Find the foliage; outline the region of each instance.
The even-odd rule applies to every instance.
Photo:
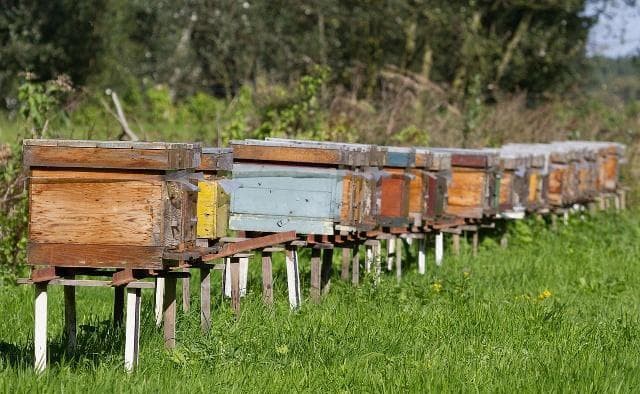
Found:
[[[286,292],[286,272],[282,254],[274,254],[275,304],[271,309],[261,303],[260,261],[250,264],[248,296],[242,299],[242,314],[236,321],[231,314],[228,300],[213,296],[212,330],[201,336],[199,309],[178,313],[177,350],[165,352],[161,329],[154,327],[152,293],[143,292],[140,370],[130,376],[123,371],[123,331],[112,327],[113,292],[97,288],[78,288],[78,346],[75,353],[65,351],[63,328],[63,300],[62,287],[51,286],[49,299],[50,369],[40,377],[33,372],[32,304],[33,290],[26,286],[0,288],[0,310],[5,312],[0,324],[0,390],[22,392],[38,392],[60,387],[73,391],[91,390],[149,392],[247,391],[252,392],[313,391],[332,392],[433,391],[530,392],[597,391],[635,391],[640,382],[638,358],[640,321],[636,309],[640,301],[639,264],[640,213],[634,211],[619,215],[603,215],[558,226],[560,231],[540,230],[531,243],[503,250],[495,246],[472,258],[469,250],[458,258],[446,254],[443,266],[437,268],[429,258],[426,275],[417,275],[415,248],[405,260],[402,283],[397,284],[394,272],[384,273],[378,287],[367,281],[357,289],[339,279],[339,253],[335,254],[331,291],[318,306],[305,299],[300,311],[290,313]],[[309,264],[302,264],[302,289],[308,289]],[[211,294],[220,294],[220,281],[213,280]],[[199,288],[196,271],[190,288]],[[199,305],[196,294],[191,305]]]

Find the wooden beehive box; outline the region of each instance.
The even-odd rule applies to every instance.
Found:
[[[451,154],[451,166],[452,176],[448,191],[447,214],[466,219],[479,219],[496,215],[498,208],[499,186],[499,169],[498,152],[493,150],[461,149],[433,148],[435,152],[446,152]]]
[[[234,230],[277,232],[294,230],[302,234],[334,234],[337,228],[358,231],[373,229],[376,222],[376,184],[379,180],[367,171],[370,163],[377,164],[383,156],[364,145],[348,145],[285,140],[244,140],[231,142],[234,152],[233,179],[239,186],[232,195],[230,222],[230,228]]]
[[[448,184],[451,178],[451,154],[447,152],[435,152],[427,148],[416,148],[416,170],[422,173],[423,192],[423,201],[422,205],[423,209],[421,217],[423,224],[442,218],[445,214],[447,206],[447,196]],[[410,204],[410,214],[416,211],[418,207],[414,204]],[[415,193],[413,187],[411,193]]]
[[[415,150],[411,148],[391,147],[385,147],[386,155],[384,170],[385,174],[381,181],[379,224],[384,227],[405,227],[421,219],[424,201],[422,174],[417,171],[415,164]]]
[[[527,155],[529,159],[527,170],[527,196],[525,204],[526,209],[531,212],[548,209],[548,184],[549,178],[548,173],[550,162],[549,156],[551,151],[550,145],[544,144],[506,144],[500,149],[505,151],[514,152],[523,155]]]
[[[556,143],[549,144],[551,149],[550,156],[549,187],[549,198],[551,205],[558,207],[565,207],[570,206],[579,201],[579,172],[580,154],[579,150],[574,147]]]
[[[233,159],[233,151],[229,148],[203,148],[202,151],[201,163],[197,170],[202,172],[203,176],[198,182],[197,219],[197,237],[201,239],[214,240],[223,237],[227,234],[228,226],[230,203],[230,196],[225,187],[225,182],[229,183],[228,180],[232,171]],[[228,184],[227,188],[232,187]]]
[[[589,159],[595,167],[595,187],[596,193],[611,193],[617,191],[619,180],[619,165],[624,159],[624,152],[625,148],[622,144],[610,142],[590,141],[573,141],[571,142],[589,151],[590,156]]]
[[[507,216],[524,214],[529,192],[529,169],[531,166],[531,154],[519,151],[515,151],[507,149],[500,149],[500,166],[501,170],[500,185],[499,207],[501,214]]]
[[[25,140],[23,145],[24,165],[29,181],[29,225],[27,259],[29,265],[45,265],[69,267],[162,269],[165,264],[175,264],[163,258],[194,249],[196,236],[196,189],[192,176],[200,161],[200,146],[192,144],[44,140]]]

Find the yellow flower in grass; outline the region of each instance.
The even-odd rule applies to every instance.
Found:
[[[547,289],[546,289],[538,295],[538,299],[541,301],[546,299],[552,296],[552,293]]]
[[[440,281],[439,280],[435,282],[431,285],[432,290],[437,293],[439,293],[442,291],[443,287]]]

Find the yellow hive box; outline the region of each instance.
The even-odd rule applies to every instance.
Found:
[[[214,239],[220,238],[226,236],[228,226],[228,222],[230,201],[229,195],[225,192],[218,182],[214,180],[204,180],[198,182],[197,221],[197,238]]]

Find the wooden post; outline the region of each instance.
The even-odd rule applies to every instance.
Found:
[[[374,272],[374,284],[378,285],[380,281],[381,271],[382,258],[381,253],[381,243],[380,241],[376,241],[376,242],[373,246],[373,251],[374,267],[375,265]]]
[[[622,189],[618,191],[620,202],[620,209],[622,210],[626,210],[626,190]]]
[[[341,279],[345,281],[349,281],[349,267],[351,263],[350,249],[348,248],[342,248],[342,256],[341,275]]]
[[[322,252],[321,282],[322,295],[326,295],[329,291],[331,283],[331,278],[333,267],[333,249],[324,249]]]
[[[119,327],[122,325],[124,314],[124,289],[121,285],[114,288],[113,319],[114,327]]]
[[[371,272],[371,268],[373,264],[373,246],[371,245],[365,245],[365,270],[366,274]]]
[[[127,288],[127,300],[126,323],[125,346],[125,370],[128,372],[132,372],[137,367],[139,358],[140,317],[141,295],[141,288]]]
[[[240,274],[239,291],[240,297],[245,297],[247,293],[248,277],[249,257],[241,257],[239,261],[239,276]]]
[[[393,267],[396,251],[396,247],[395,238],[390,238],[386,240],[387,244],[387,270],[390,271],[394,268]]]
[[[223,296],[227,298],[231,298],[231,268],[230,263],[231,259],[229,258],[224,258],[225,266],[224,272],[222,276],[222,280],[223,286],[222,285],[223,292]]]
[[[262,251],[262,272],[263,294],[263,300],[265,304],[269,305],[273,305],[273,284],[272,261],[272,256],[271,252]]]
[[[501,238],[500,243],[501,248],[506,249],[508,246],[508,238],[506,234],[502,234]]]
[[[47,322],[48,318],[47,313],[47,282],[35,283],[35,300],[34,305],[35,309],[34,324],[34,348],[35,352],[34,365],[36,372],[41,373],[47,368]]]
[[[240,258],[235,256],[231,258],[229,265],[230,267],[230,277],[231,299],[231,306],[237,319],[240,313]]]
[[[426,272],[426,243],[424,238],[422,238],[418,240],[418,273],[424,275]]]
[[[310,295],[313,302],[317,303],[320,301],[321,293],[321,249],[312,248],[311,253],[311,274]]]
[[[211,320],[211,271],[209,267],[204,267],[200,269],[200,295],[201,329],[204,334],[210,330]]]
[[[182,304],[183,312],[188,313],[190,310],[190,276],[189,276],[182,278]],[[188,273],[188,269],[184,268],[182,272]]]
[[[71,351],[75,350],[77,342],[76,303],[76,297],[75,286],[64,286],[65,318],[65,334],[67,342],[67,350]]]
[[[444,246],[443,233],[441,232],[437,232],[435,236],[435,263],[438,267],[442,265],[443,258]]]
[[[599,209],[601,210],[605,210],[606,208],[606,199],[604,195],[602,194],[601,193],[598,199],[599,205]]]
[[[354,286],[358,286],[359,284],[360,266],[360,259],[359,244],[356,243],[353,247],[352,252],[352,285]]]
[[[287,277],[289,301],[291,309],[296,309],[301,306],[300,286],[299,275],[298,256],[296,247],[288,245],[286,249],[286,261]]]
[[[169,349],[175,348],[176,344],[176,288],[177,280],[175,276],[170,276],[165,279],[165,288],[163,304],[164,334],[164,339],[165,347]]]
[[[557,229],[557,216],[553,211],[551,214],[551,225],[552,231],[556,231]]]
[[[563,213],[563,222],[565,226],[568,225],[569,219],[569,214],[568,210],[565,210]]]
[[[614,197],[614,202],[615,210],[618,212],[622,211],[621,210],[621,200],[620,195],[621,194],[617,193],[616,194]]]
[[[402,239],[403,238],[397,237],[395,239],[396,248],[395,246],[396,268],[396,277],[398,282],[402,281],[401,280],[402,274],[402,254],[403,250]]]
[[[157,277],[155,280],[155,306],[154,310],[156,327],[160,327],[162,325],[163,311],[164,296],[165,284],[165,278],[161,277]]]
[[[473,257],[476,257],[478,253],[479,233],[479,231],[473,231],[472,234],[472,253]]]
[[[460,234],[458,233],[453,233],[452,236],[452,244],[453,253],[455,256],[459,256],[460,254]]]

